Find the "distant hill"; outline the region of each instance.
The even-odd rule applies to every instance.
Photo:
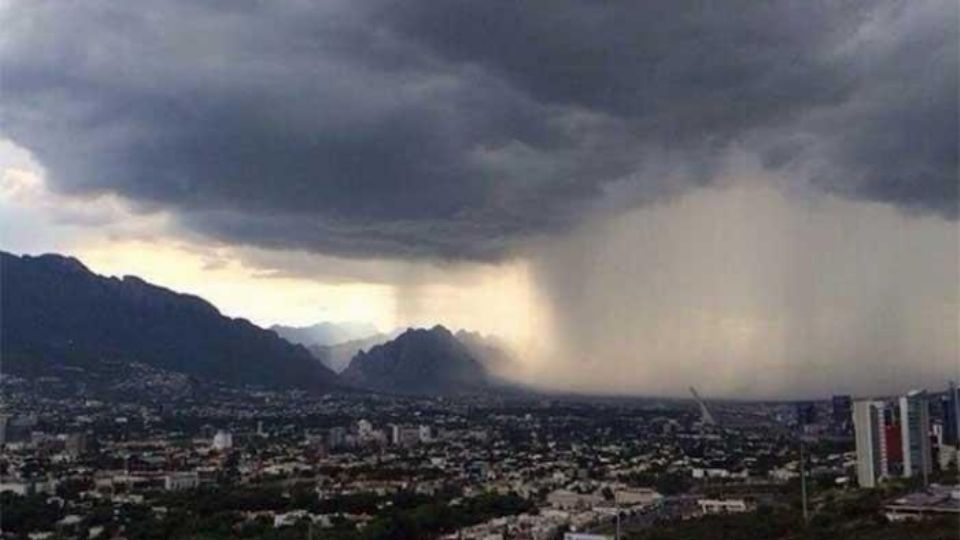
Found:
[[[360,352],[368,350],[374,346],[382,344],[395,338],[399,335],[401,331],[394,331],[389,334],[379,333],[364,338],[331,345],[314,345],[307,347],[315,358],[334,371],[339,373],[345,370],[354,356]]]
[[[336,374],[316,361],[304,347],[287,342],[275,333],[258,327],[246,320],[225,317],[211,304],[198,297],[174,292],[128,275],[121,279],[94,274],[76,259],[57,255],[21,256],[0,252],[0,326],[2,355],[56,362],[95,361],[99,359],[135,361],[180,373],[227,382],[320,389],[330,389],[339,383]]]
[[[439,395],[469,394],[488,390],[490,386],[487,370],[451,332],[442,326],[436,326],[430,329],[409,329],[393,340],[357,354],[341,375],[344,382],[357,387],[377,391],[400,394]]]
[[[340,323],[322,322],[310,326],[298,327],[275,325],[269,328],[288,341],[306,346],[306,347],[335,345],[371,337],[379,333],[378,329],[370,323],[362,322],[344,322]]]

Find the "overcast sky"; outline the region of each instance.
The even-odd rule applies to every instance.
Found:
[[[146,7],[118,1],[0,1],[0,169],[0,247],[19,253],[54,251],[74,254],[100,273],[131,274],[206,297],[227,313],[265,324],[367,319],[382,328],[440,323],[501,334],[514,344],[524,361],[520,375],[545,386],[598,391],[676,394],[695,381],[712,395],[763,396],[896,391],[960,376],[958,185],[958,9],[955,1],[514,2],[159,0]]]

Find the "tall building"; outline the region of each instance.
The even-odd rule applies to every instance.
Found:
[[[876,487],[879,482],[889,475],[884,429],[884,403],[868,399],[859,399],[853,402],[852,415],[855,432],[855,440],[857,460],[857,477],[860,487],[869,488]]]
[[[395,445],[408,446],[413,446],[421,441],[420,429],[418,427],[399,425],[395,424],[391,426],[391,443]]]
[[[231,449],[233,445],[232,433],[224,430],[218,430],[213,439],[212,446],[215,450],[222,451]]]
[[[357,434],[360,439],[365,440],[371,438],[373,434],[373,427],[372,423],[365,419],[362,419],[357,422]]]
[[[833,427],[836,432],[845,433],[849,431],[852,413],[852,398],[848,395],[834,395],[831,400],[832,410],[832,423]]]
[[[925,482],[932,470],[932,451],[930,437],[930,423],[929,406],[926,391],[920,390],[911,392],[899,399],[902,446],[903,450],[903,475],[908,478],[917,475],[923,476]]]
[[[74,458],[81,456],[87,453],[89,449],[89,439],[87,433],[69,433],[65,438],[65,450],[67,454]]]
[[[891,415],[885,420],[884,427],[884,453],[886,460],[887,476],[897,476],[902,475],[903,458],[902,443],[901,438],[902,430],[899,422],[895,415]],[[894,411],[893,407],[887,410]]]
[[[338,449],[344,446],[346,442],[346,429],[343,427],[334,427],[329,429],[328,433],[327,444],[330,449]]]
[[[812,402],[806,401],[808,402],[800,402],[795,404],[795,410],[797,425],[801,428],[804,426],[815,424],[817,419],[817,413],[815,404]]]
[[[951,382],[946,395],[941,400],[943,424],[943,443],[956,448],[960,439],[960,424],[957,423],[960,418],[960,395],[955,383]]]
[[[6,441],[7,424],[10,417],[9,415],[0,413],[0,445],[3,445]]]
[[[941,470],[947,470],[951,463],[960,465],[960,394],[955,383],[951,381],[945,395],[941,397],[940,403],[941,409],[940,414],[942,421],[941,437],[939,442],[937,460]]]

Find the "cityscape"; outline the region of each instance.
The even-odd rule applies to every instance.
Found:
[[[955,0],[842,2],[657,0],[600,2],[587,0],[0,0],[0,540],[960,540],[960,4]]]
[[[12,538],[223,538],[453,538],[465,540],[660,537],[695,538],[697,523],[713,528],[736,518],[728,537],[807,538],[796,531],[828,531],[838,520],[872,538],[951,538],[960,520],[958,477],[958,391],[953,384],[939,391],[914,390],[886,398],[839,395],[816,401],[748,401],[703,399],[693,387],[689,398],[668,399],[538,394],[514,390],[428,396],[357,392],[321,394],[206,381],[145,364],[116,362],[101,370],[67,366],[1,377],[5,411],[0,420],[3,535]]]

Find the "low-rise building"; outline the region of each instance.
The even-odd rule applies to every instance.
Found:
[[[703,514],[712,514],[739,513],[749,511],[749,504],[743,499],[698,499],[697,504]]]
[[[583,494],[563,489],[559,489],[552,492],[547,495],[547,502],[554,508],[565,510],[574,509],[587,509],[599,504],[604,500],[601,495],[594,493],[587,493]]]
[[[659,503],[663,496],[651,488],[625,488],[614,491],[614,497],[615,501],[618,506],[648,506]]]
[[[885,516],[891,521],[900,521],[940,516],[955,516],[960,518],[960,487],[952,486],[931,485],[922,491],[911,493],[892,502],[885,507]]]
[[[179,491],[183,490],[194,489],[199,486],[199,476],[197,472],[176,472],[167,474],[164,478],[164,489],[168,491]]]

